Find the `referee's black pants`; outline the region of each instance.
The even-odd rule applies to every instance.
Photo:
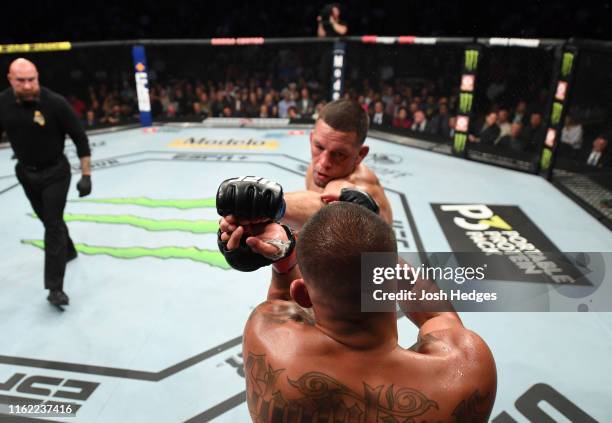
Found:
[[[63,289],[63,281],[68,256],[77,252],[69,236],[68,229],[63,219],[64,210],[71,178],[70,165],[64,156],[60,161],[48,167],[38,167],[26,166],[20,163],[16,164],[16,174],[35,212],[44,225],[45,231],[44,239],[45,245],[45,255],[44,278],[45,289]]]

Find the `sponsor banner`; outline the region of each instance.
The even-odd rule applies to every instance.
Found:
[[[148,70],[144,46],[133,46],[132,52],[134,65],[136,87],[141,124],[146,127],[151,126],[152,124],[152,118],[150,101],[148,83]]]
[[[224,139],[216,139],[204,137],[199,138],[192,137],[188,138],[179,138],[174,140],[167,146],[173,148],[204,149],[215,149],[248,150],[276,150],[279,145],[279,141],[274,139],[268,139],[260,140],[252,138],[246,139],[238,139],[234,138]]]
[[[346,44],[342,42],[335,42],[333,51],[332,80],[332,100],[338,100],[341,96],[343,92],[344,78],[345,56],[346,48]]]
[[[483,263],[460,263],[464,265],[488,265],[487,278],[496,280],[564,284],[589,284],[582,274],[571,262],[562,258],[563,256],[557,248],[527,216],[517,206],[474,204],[431,204],[432,208],[453,252],[484,253]]]

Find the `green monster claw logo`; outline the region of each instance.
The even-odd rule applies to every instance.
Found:
[[[218,229],[218,222],[214,220],[191,220],[169,219],[162,220],[146,218],[130,215],[101,215],[79,214],[64,214],[64,220],[67,222],[85,222],[124,225],[140,228],[149,231],[176,231],[189,232],[197,234],[216,233]],[[37,217],[33,213],[31,217]]]
[[[544,148],[542,152],[541,161],[540,160],[540,165],[543,170],[547,170],[549,168],[551,159],[552,157],[552,152],[549,148]]]
[[[145,197],[133,197],[131,198],[118,198],[96,199],[81,199],[73,201],[75,202],[82,202],[104,204],[127,205],[133,205],[154,208],[162,207],[167,208],[187,209],[204,208],[211,208],[215,207],[215,198],[197,199],[152,199]]]
[[[162,259],[187,259],[206,264],[223,269],[228,269],[230,268],[222,254],[217,251],[201,249],[194,247],[161,247],[157,248],[135,247],[114,247],[94,246],[80,243],[75,245],[76,250],[80,253],[87,255],[105,255],[121,259],[132,259],[148,257],[152,257]],[[44,241],[40,240],[22,240],[22,243],[44,249]]]
[[[553,107],[551,117],[551,122],[553,125],[557,125],[560,121],[561,116],[563,108],[563,104],[556,102],[554,104],[553,102]]]
[[[479,54],[478,50],[466,50],[465,53],[465,60],[464,64],[467,71],[472,72],[476,70],[478,63],[478,58]]]
[[[572,70],[573,62],[575,57],[573,53],[569,52],[564,52],[563,54],[562,63],[562,67],[561,71],[562,75],[563,78],[567,78]]]
[[[473,95],[474,94],[468,93],[461,93],[460,96],[460,112],[464,114],[469,114],[470,111],[472,107]]]
[[[217,250],[200,249],[195,247],[166,246],[151,248],[137,246],[129,247],[93,246],[78,242],[75,247],[79,253],[87,255],[104,255],[120,259],[132,259],[149,257],[161,259],[186,259],[226,270],[230,268],[222,254]],[[195,234],[215,234],[218,229],[218,220],[157,219],[126,214],[73,214],[67,213],[63,216],[66,222],[83,222],[129,226],[154,232],[171,231],[187,232]],[[215,208],[215,198],[197,199],[152,199],[144,197],[135,197],[133,198],[82,199],[73,202],[81,202],[118,205],[133,205],[151,208],[163,207],[180,209]],[[44,241],[39,240],[21,240],[25,244],[44,249]],[[31,217],[36,218],[36,214],[30,214]]]
[[[466,142],[467,140],[467,136],[466,134],[456,133],[454,137],[454,149],[456,153],[461,153],[464,151]]]

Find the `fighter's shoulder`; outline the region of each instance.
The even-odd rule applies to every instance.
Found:
[[[411,351],[420,353],[425,355],[434,356],[443,361],[455,363],[463,368],[468,369],[475,375],[495,374],[495,363],[491,352],[488,346],[482,338],[474,332],[464,327],[457,327],[457,328],[435,331],[419,337],[418,342],[410,348]]]
[[[364,164],[362,162],[353,173],[349,176],[348,181],[357,185],[364,185],[381,186],[380,181],[374,171]]]
[[[277,325],[296,324],[314,327],[314,318],[311,312],[301,307],[292,301],[280,300],[269,300],[262,303],[255,308],[251,314],[248,321],[248,325],[256,326],[265,325]]]

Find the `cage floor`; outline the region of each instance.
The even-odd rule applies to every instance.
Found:
[[[0,408],[0,421],[140,422],[177,422],[188,421],[249,422],[241,370],[241,334],[249,313],[266,296],[269,268],[246,274],[227,269],[216,253],[214,196],[219,183],[228,177],[251,174],[281,181],[286,191],[302,190],[309,157],[308,130],[289,128],[262,129],[182,128],[177,126],[148,131],[133,129],[90,136],[94,164],[92,196],[79,200],[74,186],[78,176],[73,177],[65,217],[80,257],[68,264],[64,287],[72,302],[62,314],[47,303],[43,283],[42,225],[37,221],[14,174],[10,150],[0,150],[0,250],[4,251],[0,266]],[[371,152],[365,162],[378,173],[393,206],[396,232],[401,251],[450,251],[449,245],[431,204],[478,204],[516,206],[561,251],[612,251],[612,239],[608,230],[542,178],[369,138]],[[487,340],[497,361],[499,385],[492,421],[530,421],[514,404],[539,403],[543,411],[559,422],[561,402],[600,421],[612,421],[609,400],[612,390],[604,375],[612,374],[609,354],[612,349],[612,313],[462,313],[463,322]],[[10,416],[9,404],[39,403],[45,401],[74,404],[76,417]],[[405,318],[398,319],[401,346],[413,345],[418,330]],[[66,154],[76,167],[75,149],[67,142]]]

